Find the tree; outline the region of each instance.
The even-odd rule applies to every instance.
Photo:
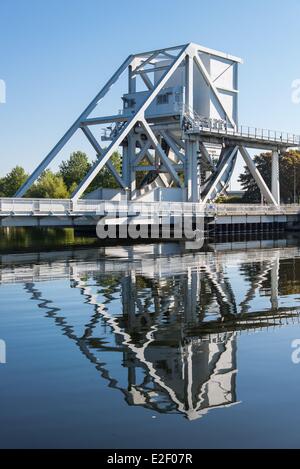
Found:
[[[239,181],[241,184],[242,188],[245,192],[243,199],[244,202],[259,203],[261,200],[261,194],[259,189],[257,185],[248,168],[249,167],[244,167],[244,173],[240,175]],[[254,162],[257,168],[261,174],[268,187],[271,188],[271,160],[272,156],[271,153],[263,153],[254,157]]]
[[[285,203],[299,202],[300,194],[300,151],[293,150],[283,155],[285,156],[281,159],[280,168],[280,186],[281,190],[282,198]]]
[[[29,189],[28,194],[29,197],[38,198],[54,198],[61,199],[69,197],[69,193],[65,183],[61,175],[59,174],[55,174],[49,169],[42,173],[38,180],[36,184]]]
[[[78,152],[73,152],[70,156],[69,160],[62,162],[59,168],[59,172],[63,179],[68,189],[74,188],[82,180],[89,170],[91,166],[89,162],[86,154],[80,151],[76,151]]]
[[[119,185],[112,174],[105,166],[98,174],[87,189],[87,192],[90,192],[96,189],[101,188],[119,188]],[[114,152],[110,160],[116,169],[120,173],[121,171],[121,156],[118,152]]]
[[[298,202],[300,195],[300,151],[292,150],[280,157],[279,167],[280,177],[281,202],[287,203]],[[243,200],[244,202],[257,203],[261,202],[261,194],[259,189],[248,168],[245,166],[244,173],[240,175],[239,181],[245,193]],[[254,161],[257,167],[268,187],[271,189],[272,153],[263,153],[254,157]]]
[[[86,154],[80,151],[72,153],[67,161],[63,161],[60,166],[58,174],[55,174],[49,169],[43,172],[35,184],[27,191],[26,196],[36,198],[68,198],[85,176],[90,169],[91,165]],[[22,167],[16,166],[13,170],[4,177],[0,179],[0,197],[12,197],[20,186],[27,180],[28,176]],[[99,188],[120,188],[114,177],[105,166],[90,185],[86,192],[90,192]],[[115,152],[110,159],[119,173],[121,172],[121,157],[119,153]]]
[[[59,169],[59,173],[62,177],[68,189],[70,194],[75,190],[78,185],[85,176],[92,166],[89,161],[87,155],[80,151],[71,153],[69,160],[62,162]],[[87,189],[87,193],[99,188],[119,188],[119,186],[111,172],[105,166],[98,174]],[[118,152],[114,152],[110,160],[120,174],[121,168],[121,156]]]
[[[4,177],[0,179],[0,196],[3,197],[13,197],[16,192],[19,188],[26,180],[28,176],[25,171],[21,166],[16,166],[16,167],[12,169],[10,173],[9,173]]]

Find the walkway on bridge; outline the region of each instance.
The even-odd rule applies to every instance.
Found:
[[[37,199],[15,198],[0,198],[0,226],[4,227],[23,226],[73,226],[96,225],[98,221],[107,216],[107,224],[119,224],[127,222],[150,224],[157,223],[160,219],[191,217],[204,217],[217,220],[223,217],[240,217],[247,216],[250,221],[251,216],[293,217],[300,215],[300,205],[283,205],[279,206],[271,205],[229,204],[210,204],[179,202],[152,202],[123,200],[119,201],[95,200],[82,199],[75,201],[68,199]]]

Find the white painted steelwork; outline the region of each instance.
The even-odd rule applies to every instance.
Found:
[[[300,136],[262,129],[239,126],[238,117],[238,68],[242,60],[231,55],[203,47],[194,43],[182,45],[130,55],[18,191],[15,197],[22,197],[41,174],[63,148],[77,130],[81,130],[98,156],[96,162],[72,194],[73,203],[79,200],[100,171],[106,166],[120,186],[120,194],[125,194],[130,201],[136,200],[145,192],[161,188],[167,189],[172,201],[172,189],[177,188],[181,193],[181,202],[196,203],[213,201],[226,190],[234,170],[238,152],[242,154],[267,203],[276,206],[280,205],[278,158],[289,147],[300,146]],[[92,115],[110,89],[120,78],[124,71],[128,76],[127,86],[122,95],[123,110],[114,110],[110,115]],[[272,190],[268,188],[249,155],[246,148],[258,148],[270,150],[274,153],[272,169]],[[92,132],[90,127],[111,124],[104,131],[102,140],[108,142],[107,148],[102,147]],[[115,151],[122,151],[122,171],[120,175],[110,159]],[[136,176],[139,171],[148,172],[141,182]]]
[[[161,202],[117,201],[97,200],[81,199],[77,201],[70,199],[31,199],[9,198],[0,198],[0,217],[12,215],[46,215],[81,214],[102,214],[111,212],[114,213],[152,213],[177,213],[182,215],[190,213],[197,214],[247,213],[299,213],[300,209],[300,205],[296,204],[291,204],[278,206],[249,204],[212,204],[177,202]]]

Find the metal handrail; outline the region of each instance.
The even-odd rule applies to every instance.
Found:
[[[238,136],[246,138],[266,141],[270,142],[292,144],[290,145],[300,146],[300,135],[293,134],[286,132],[279,131],[242,125],[235,128],[228,126],[226,121],[219,119],[214,119],[199,115],[195,110],[181,102],[178,106],[182,116],[182,120],[184,117],[193,130],[198,129],[203,132],[217,133],[219,134],[231,136]]]
[[[73,201],[69,199],[43,199],[9,198],[0,198],[0,215],[5,216],[13,215],[26,216],[36,216],[46,214],[55,216],[58,215],[63,215],[67,216],[75,213],[80,215],[89,214],[113,214],[117,213],[126,216],[126,214],[143,216],[160,214],[158,216],[169,215],[207,215],[246,214],[277,214],[300,213],[300,205],[292,204],[276,206],[272,205],[236,204],[216,204],[212,203],[204,204],[200,203],[178,202],[163,202],[130,201],[124,200],[118,201],[81,199],[77,201]]]

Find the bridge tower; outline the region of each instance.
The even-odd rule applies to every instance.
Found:
[[[290,146],[298,146],[299,142],[275,133],[239,128],[238,119],[238,66],[242,62],[239,58],[195,44],[189,44],[135,54],[129,56],[18,191],[15,196],[21,198],[77,131],[81,131],[90,143],[97,156],[96,162],[72,194],[74,202],[82,197],[99,172],[105,167],[111,172],[120,187],[114,191],[100,188],[87,196],[91,198],[119,200],[126,196],[128,200],[198,202],[207,203],[226,191],[233,172],[238,153],[240,152],[267,202],[276,205],[280,203],[278,163],[280,153]],[[272,189],[268,188],[249,155],[247,148],[267,149],[273,152]],[[115,83],[121,79],[127,73],[126,87],[121,98],[122,109],[107,115],[100,114],[101,102]],[[112,161],[112,156],[117,150],[122,154],[122,172],[118,172]],[[101,143],[91,128],[102,129]]]

